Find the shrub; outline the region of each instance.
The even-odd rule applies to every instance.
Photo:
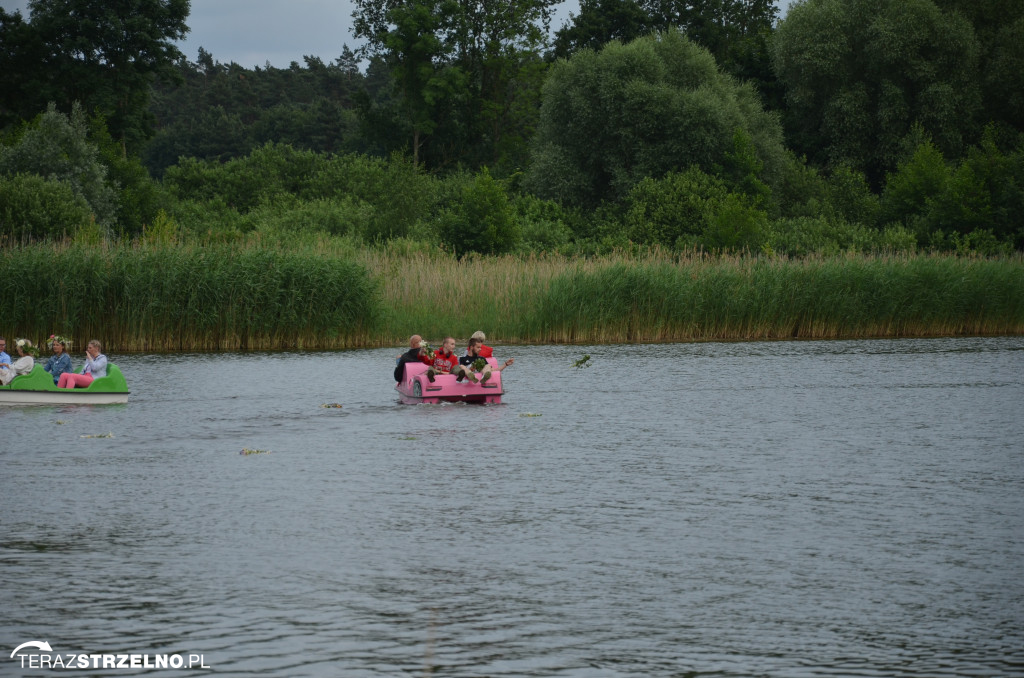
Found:
[[[63,115],[51,104],[46,112],[25,127],[20,136],[12,145],[0,146],[0,175],[31,174],[66,183],[75,194],[85,199],[98,223],[104,226],[112,226],[115,222],[117,207],[116,185],[108,181],[107,168],[100,162],[98,148],[87,139],[88,131],[86,117],[76,103],[70,117]]]
[[[297,194],[307,186],[312,176],[323,164],[323,157],[311,151],[299,151],[282,144],[268,144],[254,150],[247,156],[222,163],[183,158],[178,165],[167,168],[163,182],[178,198],[203,201],[218,198],[242,213],[250,211],[262,202],[274,199],[284,194]]]
[[[471,251],[486,254],[496,254],[508,252],[515,248],[521,237],[520,227],[514,217],[511,205],[502,183],[492,178],[488,170],[484,168],[471,183],[464,188],[461,198],[444,220],[442,235],[446,242],[453,246],[459,257]]]
[[[77,194],[67,182],[44,178],[34,174],[20,174],[12,176],[0,176],[0,242],[23,243],[34,240],[62,238],[91,223],[93,219],[91,208],[85,198]]]
[[[363,240],[371,230],[376,215],[373,206],[352,196],[348,195],[338,199],[318,199],[309,201],[289,200],[281,200],[264,204],[249,214],[251,221],[256,229],[263,233],[276,233],[283,237],[290,237],[302,232],[318,232],[335,236],[352,235]]]
[[[852,252],[868,253],[897,252],[913,253],[916,249],[916,237],[912,232],[900,225],[891,226],[879,231],[861,224],[829,220],[821,217],[796,217],[776,220],[768,224],[762,249],[768,252],[796,257],[815,255],[830,256]]]
[[[889,174],[882,197],[881,207],[883,223],[921,224],[923,227],[918,236],[923,239],[929,229],[922,220],[928,210],[930,201],[945,191],[950,179],[950,171],[940,151],[931,142],[925,142],[918,147],[909,161],[900,165],[895,173]]]
[[[704,229],[700,237],[695,243],[707,250],[715,252],[748,250],[757,251],[761,247],[767,224],[767,213],[747,203],[746,197],[729,192],[719,204],[709,206],[710,212],[706,219]],[[685,237],[682,242],[677,244],[677,249],[683,249],[693,241]]]
[[[522,237],[520,248],[525,251],[553,251],[572,241],[573,232],[568,223],[572,219],[557,202],[540,199],[530,195],[523,195],[516,198],[513,202],[514,217],[520,225]]]
[[[708,218],[725,199],[728,190],[723,181],[706,173],[695,167],[681,173],[670,173],[662,179],[647,178],[639,182],[627,196],[624,221],[625,233],[630,240],[637,243],[673,247],[682,239],[686,241],[703,234],[707,227]]]
[[[434,180],[412,165],[410,161],[396,154],[386,160],[354,154],[333,157],[325,161],[310,178],[298,195],[306,199],[330,198],[337,199],[348,197],[358,203],[373,206],[373,215],[362,230],[363,237],[369,242],[380,241],[407,236],[418,221],[428,219],[434,207]]]
[[[833,170],[826,181],[824,215],[830,218],[863,225],[867,227],[876,227],[879,218],[880,206],[878,197],[872,192],[864,174],[845,165],[841,165]]]

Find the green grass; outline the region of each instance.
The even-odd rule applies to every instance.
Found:
[[[314,241],[226,246],[140,244],[97,247],[77,245],[33,245],[0,251],[0,296],[5,302],[0,335],[41,341],[54,332],[73,336],[80,351],[88,338],[100,338],[112,352],[140,351],[324,348],[399,345],[416,332],[435,344],[450,334],[463,341],[478,328],[499,343],[601,343],[768,339],[1023,334],[1024,326],[1024,260],[1019,256],[990,259],[926,255],[898,256],[848,256],[806,259],[680,256],[658,251],[586,258],[502,256],[456,258],[449,253],[422,245],[398,243],[385,248],[359,248],[340,238]]]

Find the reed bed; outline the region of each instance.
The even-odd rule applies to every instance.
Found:
[[[330,238],[281,251],[266,244],[216,247],[128,245],[95,248],[43,245],[0,251],[0,296],[5,302],[0,334],[40,339],[55,331],[83,339],[97,337],[122,351],[336,348],[401,345],[415,332],[435,343],[451,334],[461,341],[480,328],[498,343],[594,343],[1024,334],[1024,261],[1020,256],[991,259],[925,255],[818,258],[800,259],[680,255],[656,250],[591,258],[551,256],[454,257],[451,253],[429,248],[360,248]]]
[[[211,350],[270,348],[329,348],[365,345],[372,338],[380,305],[376,285],[362,266],[351,260],[253,248],[173,246],[119,246],[92,248],[76,246],[32,246],[0,252],[0,298],[7,300],[1,332],[40,340],[55,331],[82,340],[98,338],[119,351]]]
[[[1019,257],[989,260],[940,256],[858,256],[795,260],[776,258],[682,256],[656,251],[644,254],[624,254],[594,259],[568,259],[556,256],[471,258],[460,261],[449,255],[425,253],[396,257],[374,250],[360,260],[381,280],[387,310],[380,339],[397,343],[413,332],[438,340],[449,334],[463,339],[477,328],[507,343],[598,343],[815,338],[1024,334],[1024,261]]]

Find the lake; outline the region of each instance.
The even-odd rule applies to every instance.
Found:
[[[337,352],[108,356],[121,367],[133,392],[128,405],[0,408],[0,674],[20,676],[53,675],[9,654],[25,641],[47,641],[55,654],[201,655],[203,668],[182,668],[173,675],[350,676],[1024,676],[1024,337],[1004,338],[520,347],[496,346],[496,358],[517,358],[504,374],[506,393],[502,405],[400,405],[390,377],[399,348]],[[154,670],[92,668],[81,675],[131,675]]]

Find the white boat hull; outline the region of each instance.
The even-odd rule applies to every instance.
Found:
[[[76,404],[110,404],[127,403],[129,393],[89,392],[69,390],[64,392],[21,390],[0,390],[0,405],[23,405],[46,404],[57,405]]]

